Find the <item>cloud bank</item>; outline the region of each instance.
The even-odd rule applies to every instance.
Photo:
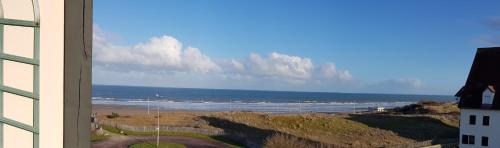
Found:
[[[385,89],[419,89],[423,83],[417,79],[399,79],[389,80],[374,84],[362,84],[353,76],[349,70],[339,69],[333,62],[321,63],[314,63],[311,58],[277,52],[273,52],[262,55],[257,53],[249,53],[246,58],[220,59],[214,59],[205,54],[201,49],[185,45],[174,37],[167,35],[152,37],[147,41],[126,46],[113,43],[114,34],[103,31],[99,26],[94,26],[93,82],[97,84],[135,85],[181,87],[198,87],[244,89],[296,90],[305,91],[352,91],[353,89],[366,90],[371,87]]]
[[[199,49],[191,47],[183,47],[182,43],[170,36],[152,37],[149,41],[131,46],[121,46],[112,44],[106,39],[104,34],[97,29],[94,35],[94,62],[98,65],[109,67],[115,69],[128,70],[132,71],[137,70],[162,71],[183,72],[188,72],[207,73],[220,71],[220,67],[207,56],[201,53]]]

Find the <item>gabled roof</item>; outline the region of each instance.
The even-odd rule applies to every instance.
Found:
[[[494,86],[490,85],[486,88],[489,90],[489,91],[495,93],[496,91]]]
[[[455,96],[460,97],[459,108],[481,108],[482,102],[482,94],[485,89],[489,89],[495,92],[495,88],[500,87],[500,47],[494,47],[490,48],[479,48],[476,53],[474,60],[469,73],[465,86],[460,89]],[[500,98],[496,100],[496,97],[500,97],[500,95],[496,95],[493,102],[492,109],[500,109]]]

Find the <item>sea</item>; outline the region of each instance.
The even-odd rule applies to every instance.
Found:
[[[145,87],[133,86],[93,85],[92,99],[92,103],[98,105],[115,105],[132,106],[142,108],[158,108],[162,110],[195,111],[247,111],[258,112],[281,113],[318,112],[332,113],[339,112],[352,112],[365,111],[370,107],[383,107],[387,109],[399,107],[420,101],[455,102],[456,98],[452,96],[438,95],[421,95],[399,94],[381,94],[359,93],[316,92],[276,91],[250,90],[214,89],[186,88]]]

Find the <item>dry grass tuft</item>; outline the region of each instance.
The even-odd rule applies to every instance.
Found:
[[[276,135],[269,137],[265,140],[264,147],[267,148],[303,148],[314,147],[314,146],[303,140],[299,139],[295,137],[290,136],[281,134],[276,134]]]

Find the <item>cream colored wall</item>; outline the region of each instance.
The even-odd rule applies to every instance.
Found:
[[[40,111],[40,142],[41,148],[63,148],[63,90],[64,44],[64,0],[39,0],[41,17],[40,48],[41,48],[40,55]]]
[[[40,29],[40,128],[39,143],[41,148],[63,148],[63,90],[64,34],[64,0],[39,0],[41,26]],[[33,38],[33,29],[28,27],[20,27],[6,26],[4,29],[4,52],[10,54],[31,58],[33,57]],[[33,87],[33,69],[30,65],[4,61],[4,84],[12,87],[17,88],[31,92]],[[6,93],[4,93],[4,116],[32,126],[32,100],[30,99]],[[31,0],[0,0],[3,6],[5,18],[28,20],[33,20],[32,5]],[[32,133],[6,125],[4,127],[4,148],[32,148]]]

